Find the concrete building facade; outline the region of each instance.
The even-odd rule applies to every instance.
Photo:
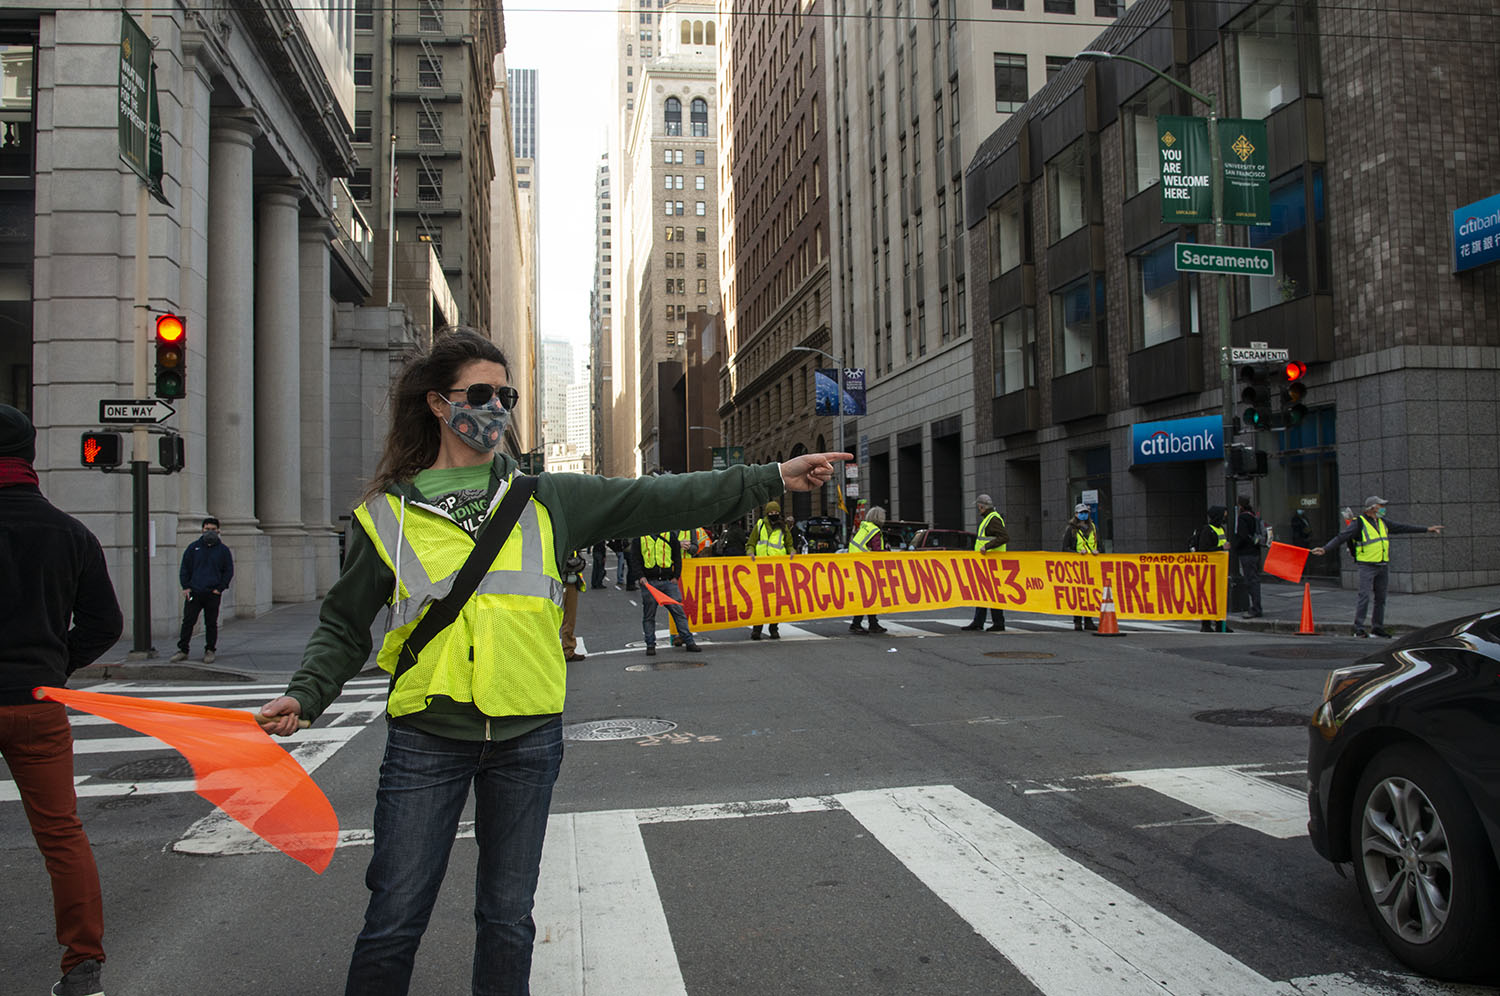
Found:
[[[531,451],[540,445],[538,417],[537,348],[534,313],[535,301],[534,269],[536,248],[535,230],[529,223],[533,215],[526,210],[521,184],[527,177],[505,164],[517,163],[513,151],[510,88],[511,74],[503,69],[503,55],[497,58],[496,81],[506,81],[492,94],[490,115],[493,158],[497,165],[490,187],[491,249],[490,269],[491,313],[490,334],[507,358],[510,382],[523,394],[507,430],[507,446],[514,455]]]
[[[613,223],[609,154],[604,153],[596,169],[595,188],[595,266],[590,298],[589,382],[591,389],[591,472],[603,474],[612,465],[613,411],[613,356],[610,348],[613,321],[612,317]]]

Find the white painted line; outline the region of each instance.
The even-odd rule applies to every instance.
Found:
[[[841,808],[836,799],[829,796],[745,802],[678,806],[636,810],[633,815],[639,823],[659,823],[740,818],[746,817],[780,815],[836,810]]]
[[[888,631],[885,635],[892,637],[924,637],[938,635],[926,630],[892,621],[881,621],[881,625]],[[883,634],[874,634],[878,636]]]
[[[1305,835],[1308,812],[1306,795],[1290,788],[1227,766],[1142,770],[1113,773],[1119,778],[1190,805],[1222,819],[1279,839],[1288,839]]]
[[[74,755],[131,752],[170,751],[176,750],[156,738],[144,735],[127,737],[111,737],[74,740]],[[298,732],[298,741],[302,743],[325,741],[346,742],[361,731],[363,727],[339,726],[312,728]]]
[[[1161,996],[1165,993],[1211,993],[1217,996],[1266,996],[1291,990],[1262,976],[1139,899],[1066,856],[1030,832],[951,786],[849,793],[837,797],[844,807],[910,870],[1047,996]]]
[[[579,879],[573,815],[550,816],[544,843],[539,881],[534,900],[533,915],[536,930],[531,976],[532,990],[551,996],[583,996],[585,989],[582,924],[583,918],[583,892],[587,885]]]

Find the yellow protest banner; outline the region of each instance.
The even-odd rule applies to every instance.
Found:
[[[1224,617],[1227,597],[1228,558],[1226,553],[1191,553],[1086,555],[1032,551],[985,553],[954,551],[908,552],[750,558],[694,558],[683,563],[683,603],[693,631],[832,617],[983,606],[1057,615],[1097,615],[1104,587],[1110,587],[1118,619],[1197,620]]]

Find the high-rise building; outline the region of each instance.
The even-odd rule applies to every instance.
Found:
[[[490,186],[491,212],[491,290],[492,300],[490,334],[507,357],[509,381],[521,392],[522,398],[507,429],[507,448],[514,454],[531,452],[540,445],[539,393],[537,389],[537,345],[534,316],[534,270],[537,247],[533,230],[528,229],[529,212],[521,195],[529,192],[519,184],[524,178],[507,165],[514,162],[512,147],[512,118],[509,94],[511,75],[503,71],[503,55],[497,57],[497,87],[491,99],[491,134],[496,172]]]
[[[591,472],[610,473],[613,467],[612,448],[610,444],[614,393],[611,349],[612,321],[613,221],[612,217],[609,154],[604,153],[596,169],[595,190],[595,264],[593,285],[590,296],[590,377],[592,404],[591,429]]]
[[[507,88],[510,111],[516,193],[523,233],[528,245],[527,292],[529,296],[533,327],[539,335],[542,327],[539,267],[540,262],[539,185],[538,97],[539,73],[534,69],[507,69]]]
[[[541,394],[543,415],[542,428],[543,442],[549,446],[566,442],[568,431],[568,390],[574,379],[573,344],[567,340],[543,339],[541,345],[538,385]]]

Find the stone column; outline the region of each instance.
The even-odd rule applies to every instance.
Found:
[[[300,374],[299,212],[300,192],[295,186],[280,184],[261,189],[257,201],[256,233],[254,366],[255,370],[255,504],[262,530],[270,537],[272,554],[272,598],[279,602],[307,601],[313,597],[313,571],[302,523],[301,496],[301,397]]]
[[[253,147],[261,129],[247,117],[225,114],[212,117],[209,136],[207,248],[208,256],[204,371],[201,375],[204,386],[203,403],[207,411],[205,464],[207,513],[220,518],[222,533],[236,560],[236,574],[225,602],[225,615],[253,616],[270,608],[269,550],[255,518],[254,333],[254,186]]]
[[[328,218],[303,219],[300,230],[300,306],[301,478],[301,518],[313,564],[315,595],[325,594],[338,576],[338,535],[332,524],[330,493],[330,356],[332,329],[331,264],[330,243],[337,230]]]

